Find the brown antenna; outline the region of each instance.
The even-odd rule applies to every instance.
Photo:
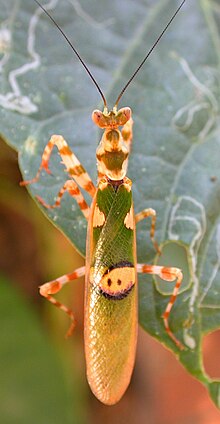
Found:
[[[159,42],[162,37],[174,19],[182,7],[186,0],[183,0],[182,2],[167,24],[164,29],[159,36],[147,54],[141,62],[139,66],[138,66],[136,70],[130,78],[124,87],[121,91],[116,101],[115,106],[117,109],[117,106],[120,100],[127,88],[136,76],[137,74],[144,64],[154,49]]]
[[[95,85],[100,94],[102,98],[104,103],[104,107],[108,108],[107,107],[107,103],[104,95],[97,82],[86,64],[83,60],[78,52],[67,36],[62,29],[57,23],[47,10],[46,10],[44,6],[41,5],[38,1],[39,0],[34,0],[38,5],[45,13],[50,19],[58,29],[66,40],[83,66]]]

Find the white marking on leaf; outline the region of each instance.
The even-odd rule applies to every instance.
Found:
[[[172,120],[173,125],[180,131],[187,131],[192,124],[196,113],[202,110],[208,110],[209,116],[204,126],[200,131],[198,137],[201,142],[207,135],[213,126],[217,118],[217,114],[219,109],[218,102],[216,98],[208,86],[200,82],[190,68],[188,64],[185,59],[173,52],[172,56],[178,61],[189,80],[194,87],[196,92],[195,95],[195,99],[191,101],[186,105],[179,109],[174,116]],[[186,119],[183,125],[178,124],[179,120],[184,117],[186,113]]]
[[[25,150],[28,154],[33,155],[36,153],[37,140],[35,139],[31,136],[30,136],[25,140],[24,147]]]
[[[115,20],[114,18],[110,18],[102,22],[98,22],[83,9],[82,6],[78,0],[69,0],[70,2],[73,6],[77,14],[87,23],[97,28],[105,28],[108,26],[113,24]]]
[[[4,26],[0,29],[0,54],[3,54],[3,56],[0,61],[0,72],[4,71],[3,70],[3,68],[6,64],[7,63],[10,56],[9,52],[11,45],[11,33],[9,29]]]
[[[11,87],[11,91],[5,94],[0,94],[0,104],[3,108],[19,112],[23,114],[28,115],[34,113],[38,111],[38,107],[32,102],[31,98],[22,94],[22,91],[19,85],[18,78],[31,70],[36,69],[40,66],[41,62],[39,54],[35,50],[35,44],[36,28],[43,10],[38,7],[33,15],[30,20],[27,37],[27,51],[33,61],[24,64],[20,67],[10,71],[8,77],[8,81]],[[59,0],[52,0],[44,6],[47,10],[54,8],[58,1]]]
[[[217,260],[214,266],[213,267],[212,272],[206,286],[203,291],[202,295],[200,299],[200,306],[204,307],[215,308],[220,308],[220,306],[219,304],[211,305],[207,303],[203,303],[205,298],[210,290],[212,286],[218,272],[220,268],[220,222],[217,226],[216,235],[216,252]]]
[[[199,290],[199,281],[197,275],[197,263],[198,251],[206,231],[206,215],[205,210],[203,205],[195,199],[190,196],[180,196],[171,211],[170,219],[168,229],[168,235],[170,240],[178,240],[180,236],[177,232],[178,226],[176,231],[173,227],[177,224],[183,222],[189,222],[193,224],[194,230],[194,235],[192,235],[189,245],[189,252],[191,257],[192,265],[192,270],[191,270],[193,282],[193,287],[189,302],[189,323],[194,314],[194,308],[196,300],[198,296]],[[186,344],[191,348],[194,340],[194,346],[197,344],[189,332],[190,327],[184,329],[184,340]],[[190,208],[190,204],[195,208],[194,211],[189,212]],[[184,202],[188,203],[188,207],[184,207]],[[185,208],[187,210],[187,214],[183,213]],[[186,343],[190,342],[189,345]]]
[[[185,343],[190,349],[194,350],[196,347],[196,343],[194,338],[188,333],[188,329],[186,328],[184,328],[183,333],[183,338]]]

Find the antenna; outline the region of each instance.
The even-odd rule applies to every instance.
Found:
[[[121,98],[128,87],[142,67],[154,49],[159,42],[162,37],[174,19],[182,7],[186,0],[183,0],[182,2],[167,24],[164,29],[159,36],[153,45],[139,65],[136,70],[130,78],[124,87],[121,91],[116,101],[115,106],[117,109],[118,104],[121,99]]]
[[[50,19],[58,29],[65,39],[85,69],[88,74],[95,85],[102,98],[104,104],[104,108],[108,109],[107,108],[107,102],[103,93],[96,80],[92,74],[88,67],[72,43],[62,29],[57,23],[55,20],[46,9],[46,8],[39,3],[38,0],[34,0]],[[184,4],[186,0],[183,0],[182,2],[173,15],[153,45],[139,65],[124,87],[121,91],[117,99],[115,104],[115,108],[117,108],[118,104],[122,97],[124,93],[144,64],[168,28],[180,10]]]
[[[104,103],[104,107],[107,108],[107,102],[103,93],[94,77],[86,64],[83,60],[78,52],[67,36],[62,29],[57,23],[47,10],[46,10],[44,6],[41,5],[38,1],[39,0],[34,0],[38,5],[45,13],[50,19],[58,29],[72,49],[85,69],[88,74],[92,80],[101,96]]]

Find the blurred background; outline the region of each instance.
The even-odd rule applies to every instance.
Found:
[[[68,319],[38,295],[38,285],[83,265],[84,261],[60,232],[53,227],[40,211],[25,189],[19,186],[21,178],[17,164],[17,154],[1,140],[0,173],[0,235],[1,253],[0,258],[1,280],[0,312],[1,316],[0,347],[0,408],[1,424],[35,424],[78,423],[104,423],[128,424],[136,422],[140,424],[219,424],[220,414],[210,399],[204,387],[188,375],[172,354],[149,336],[140,327],[136,364],[131,384],[123,399],[115,406],[107,407],[98,402],[89,390],[85,374],[85,363],[83,347],[83,308],[84,280],[80,279],[64,289],[58,298],[73,309],[78,325],[71,339],[65,341],[64,336],[69,324]],[[217,332],[206,337],[203,344],[205,367],[211,377],[218,377],[220,373],[219,355],[217,346],[219,335]]]

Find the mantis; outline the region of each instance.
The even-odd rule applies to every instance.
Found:
[[[40,166],[34,178],[21,182],[22,185],[32,184],[38,181],[43,170],[50,174],[49,161],[52,150],[56,146],[66,169],[68,178],[60,189],[54,204],[49,206],[39,195],[37,200],[46,208],[56,208],[60,206],[63,195],[67,192],[77,203],[88,223],[86,250],[86,265],[72,272],[40,286],[40,294],[70,317],[71,324],[66,336],[71,336],[76,324],[74,313],[67,307],[55,299],[54,295],[65,285],[81,276],[85,276],[84,338],[88,382],[95,396],[104,404],[113,405],[119,401],[128,387],[134,366],[137,337],[138,315],[137,292],[138,294],[137,273],[156,275],[168,282],[175,282],[174,290],[162,317],[166,332],[178,349],[184,349],[183,344],[176,337],[169,325],[169,317],[183,277],[180,268],[137,263],[136,250],[136,225],[143,220],[151,219],[150,237],[156,251],[160,253],[159,245],[155,239],[156,211],[150,207],[134,215],[132,194],[132,182],[126,175],[129,156],[131,151],[133,135],[133,122],[131,109],[127,107],[118,109],[118,105],[124,93],[143,65],[185,2],[182,2],[152,47],[120,93],[113,108],[109,111],[105,97],[95,79],[75,48],[63,31],[48,12],[38,1],[34,0],[44,11],[64,37],[80,61],[95,85],[104,103],[103,111],[95,110],[92,114],[93,123],[104,131],[96,152],[98,179],[96,187],[89,175],[61,135],[53,135],[45,147]],[[87,204],[81,190],[86,191],[91,198],[91,206]]]

